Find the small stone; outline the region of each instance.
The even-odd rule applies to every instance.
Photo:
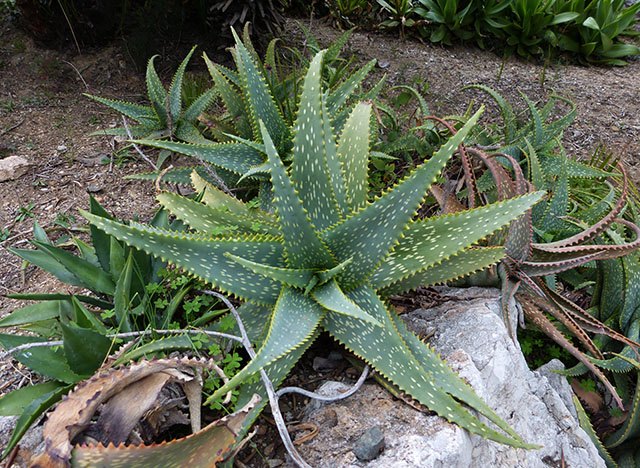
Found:
[[[61,145],[57,146],[57,151],[61,152],[62,153],[66,152],[69,149],[64,145]]]
[[[388,68],[390,64],[389,63],[388,61],[379,61],[378,64],[379,68],[383,69]]]
[[[269,468],[275,468],[282,465],[283,464],[283,460],[277,459],[268,459],[267,462]]]
[[[384,435],[381,431],[378,426],[374,426],[367,431],[355,443],[353,451],[357,458],[362,461],[369,461],[375,459],[380,453],[384,449],[385,443]]]
[[[95,193],[100,192],[103,188],[104,187],[100,184],[89,184],[86,189],[88,193]]]
[[[15,156],[9,156],[0,160],[0,182],[16,179],[26,173],[30,167],[30,163],[25,158],[13,155]]]

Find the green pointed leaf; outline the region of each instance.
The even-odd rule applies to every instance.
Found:
[[[219,92],[228,111],[232,119],[246,115],[245,105],[240,94],[236,90],[226,77],[220,72],[221,66],[213,64],[206,54],[207,53],[203,53],[203,58],[206,64],[210,74],[215,84],[216,88]]]
[[[174,121],[178,121],[181,115],[182,107],[182,100],[181,95],[183,78],[186,67],[196,47],[195,45],[187,55],[178,68],[174,76],[169,89],[169,97],[168,108]]]
[[[50,300],[29,305],[20,309],[15,310],[1,319],[0,320],[0,327],[6,327],[19,326],[51,319],[68,316],[72,310],[68,296],[63,300]]]
[[[410,396],[448,420],[457,424],[473,433],[513,446],[532,448],[519,438],[515,439],[501,434],[481,423],[441,388],[423,366],[418,362],[393,324],[391,314],[368,284],[346,293],[354,302],[384,324],[384,327],[376,327],[356,319],[352,319],[340,314],[329,313],[325,319],[324,326],[337,339],[370,364],[386,378],[390,380]],[[467,385],[461,381],[459,385]],[[427,348],[427,352],[432,352]]]
[[[86,308],[76,296],[71,296],[71,302],[73,310],[74,321],[78,325],[84,328],[91,328],[97,331],[103,335],[105,335],[109,333],[104,324],[96,317],[95,313]]]
[[[250,147],[240,143],[218,144],[206,145],[175,142],[160,140],[136,140],[135,143],[158,148],[165,149],[196,158],[228,170],[237,174],[244,174],[254,166],[262,164],[264,159],[261,153]]]
[[[182,120],[186,122],[194,123],[200,115],[202,113],[207,109],[213,100],[216,94],[215,92],[215,88],[211,88],[199,96],[184,112],[182,116]]]
[[[250,113],[252,125],[256,136],[260,137],[261,133],[258,126],[258,122],[262,120],[278,151],[283,151],[287,150],[287,146],[290,139],[289,127],[287,125],[269,90],[265,80],[254,61],[245,47],[234,32],[234,36],[236,40],[236,49],[242,64],[241,74],[244,83],[246,104]]]
[[[376,63],[375,58],[360,68],[336,88],[330,92],[327,102],[327,106],[331,115],[336,114],[352,95],[354,91],[368,75],[374,67]]]
[[[131,286],[133,274],[133,259],[132,250],[130,249],[128,257],[117,281],[114,296],[114,310],[119,329],[124,332],[130,332],[133,330],[130,316],[131,312],[133,295],[132,296]]]
[[[545,232],[561,229],[564,223],[564,218],[567,214],[569,199],[569,192],[567,172],[567,168],[565,164],[556,182],[554,193],[549,202],[538,228]]]
[[[512,143],[516,130],[516,117],[510,104],[497,92],[485,85],[474,84],[461,88],[461,90],[474,89],[482,90],[491,96],[499,107],[502,115],[504,125],[505,143],[508,144]]]
[[[278,222],[276,218],[259,209],[250,209],[246,204],[222,191],[202,178],[199,174],[194,172],[191,176],[192,184],[195,191],[199,193],[205,192],[202,196],[202,202],[215,209],[227,209],[230,213],[247,218],[250,218],[262,223],[267,223],[277,227]]]
[[[636,389],[631,404],[631,409],[626,418],[621,428],[609,436],[604,441],[604,445],[609,449],[615,448],[624,442],[636,436],[640,431],[640,373],[638,373]]]
[[[325,310],[313,300],[296,289],[284,287],[274,309],[267,336],[262,346],[253,359],[227,383],[218,389],[206,400],[205,405],[223,396],[256,372],[305,344],[315,332],[325,314]]]
[[[383,326],[378,320],[374,318],[358,306],[343,293],[334,279],[322,285],[315,287],[311,292],[311,296],[321,305],[325,308],[333,312],[346,315],[350,317],[359,319],[379,327]]]
[[[544,132],[543,124],[542,119],[539,112],[536,108],[534,104],[528,98],[525,94],[520,91],[520,93],[527,105],[531,114],[533,121],[532,121],[534,130],[533,137],[533,143],[535,147],[539,147],[543,144]]]
[[[153,55],[148,61],[146,73],[146,82],[148,95],[154,109],[160,122],[167,123],[167,111],[166,107],[167,103],[167,94],[158,76],[153,62],[158,55]]]
[[[280,223],[280,231],[282,235],[288,263],[290,267],[303,269],[310,268],[328,268],[334,266],[333,258],[314,230],[312,225],[304,210],[302,203],[295,192],[293,184],[287,174],[283,164],[277,153],[269,134],[264,124],[260,123],[260,127],[268,156],[271,172],[274,195],[274,204],[277,210]]]
[[[345,213],[356,211],[366,205],[368,194],[367,175],[369,160],[369,126],[371,115],[371,104],[358,103],[347,119],[338,143],[338,156],[341,163],[349,208],[341,207]]]
[[[67,383],[75,383],[83,379],[82,377],[74,373],[70,368],[61,349],[54,349],[50,347],[35,347],[12,353],[13,357],[18,361],[30,369],[39,374],[49,378]],[[0,345],[6,350],[28,343],[34,343],[46,341],[36,337],[0,334]]]
[[[238,256],[230,254],[225,255],[253,272],[295,288],[304,289],[312,279],[314,275],[314,271],[309,269],[299,269],[281,268],[250,261]]]
[[[87,287],[85,283],[70,272],[54,257],[47,252],[40,250],[33,250],[8,248],[7,250],[15,255],[53,275],[54,276],[64,283],[72,286]]]
[[[174,336],[160,338],[135,348],[118,357],[111,365],[114,367],[137,360],[143,357],[148,359],[177,350],[194,350],[194,343],[187,334],[179,334]]]
[[[316,275],[320,284],[323,284],[329,281],[341,273],[352,260],[352,258],[348,258],[348,259],[342,262],[335,267],[327,270],[321,270],[316,272]]]
[[[6,296],[9,298],[21,300],[40,301],[69,301],[70,294],[55,293],[51,294],[44,294],[36,293],[34,294],[11,294]],[[99,308],[106,309],[111,308],[112,304],[108,301],[93,297],[94,296],[78,295],[73,296],[84,303],[92,305]]]
[[[285,267],[283,247],[280,240],[262,236],[242,237],[235,239],[209,239],[187,234],[183,234],[134,224],[127,226],[82,212],[89,221],[106,232],[141,250],[170,262],[226,291],[245,299],[249,299],[257,302],[274,304],[280,290],[280,284],[262,276],[251,273],[236,262],[226,257],[224,253],[239,254],[247,259]]]
[[[448,140],[436,154],[383,196],[341,223],[323,233],[323,239],[340,262],[353,257],[352,261],[341,276],[341,286],[345,289],[353,288],[370,276],[398,241],[426,194],[429,187],[458,146],[462,142],[481,114],[483,109],[480,109],[455,136]]]
[[[482,239],[506,225],[512,220],[526,211],[543,197],[544,192],[536,192],[471,210],[409,223],[403,237],[381,266],[374,273],[371,278],[371,284],[376,288],[382,288],[417,272],[428,269],[433,265],[465,249],[470,245]]]
[[[327,157],[328,146],[334,145],[329,151],[335,154],[335,142],[326,139],[324,132],[325,128],[322,110],[321,77],[322,62],[324,53],[320,51],[313,59],[306,74],[300,99],[294,133],[293,161],[291,167],[291,179],[302,203],[314,227],[319,230],[323,230],[337,222],[340,218],[332,186]]]
[[[65,356],[70,367],[75,373],[85,376],[91,376],[101,365],[111,349],[112,343],[110,339],[95,331],[74,326],[66,325],[61,323],[64,345],[64,350]]]
[[[278,228],[270,224],[256,222],[256,219],[249,218],[227,211],[213,208],[185,197],[180,196],[172,192],[163,192],[157,196],[157,201],[179,219],[186,223],[192,228],[203,233],[217,235],[237,230],[238,232],[250,234],[258,231],[265,234],[278,235],[279,233]]]
[[[24,410],[32,401],[56,390],[65,385],[56,381],[49,381],[43,383],[33,384],[10,392],[0,397],[0,416],[9,416],[20,415]]]
[[[65,250],[51,245],[33,241],[33,244],[37,246],[40,250],[44,251],[54,258],[70,273],[87,288],[97,292],[112,295],[114,291],[114,285],[110,276],[100,268],[96,267],[86,260],[76,256]]]
[[[382,292],[386,295],[399,295],[415,289],[420,286],[427,286],[441,284],[449,281],[453,281],[463,277],[477,272],[497,263],[505,257],[504,247],[493,247],[475,248],[471,247],[425,269],[419,271],[382,288]]]
[[[38,397],[25,406],[24,410],[16,422],[15,428],[7,445],[3,450],[1,458],[6,458],[17,444],[29,428],[38,418],[42,414],[61,399],[71,388],[71,386],[63,386],[50,391]]]
[[[493,409],[488,406],[486,402],[443,361],[429,345],[421,341],[415,334],[408,330],[403,321],[395,314],[390,314],[395,326],[415,358],[425,370],[445,392],[477,411],[495,424],[515,440],[521,440],[517,433],[497,415]]]
[[[148,126],[155,129],[158,129],[160,123],[155,111],[151,107],[143,106],[131,103],[94,96],[84,93],[84,95],[110,107],[124,115],[136,121],[144,126]],[[103,134],[102,130],[97,134]]]

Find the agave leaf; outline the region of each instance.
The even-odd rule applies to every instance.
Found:
[[[171,192],[164,192],[157,196],[158,202],[170,211],[178,218],[194,229],[206,233],[212,233],[216,235],[234,230],[244,234],[251,234],[259,230],[263,233],[274,235],[278,235],[278,228],[272,225],[259,223],[255,218],[249,218],[227,211],[213,208],[185,197],[183,197]]]
[[[510,222],[515,214],[521,214],[542,198],[543,192],[536,192],[472,210],[410,223],[403,237],[381,266],[373,274],[370,281],[375,288],[383,288],[407,276],[426,269],[473,244]]]
[[[338,145],[338,156],[341,164],[348,206],[340,206],[345,213],[350,213],[359,209],[366,205],[368,194],[367,174],[369,161],[369,124],[371,113],[371,104],[358,103],[345,123]]]
[[[281,160],[278,155],[264,124],[260,123],[260,127],[267,152],[271,171],[273,189],[275,197],[274,202],[277,209],[280,222],[280,230],[283,237],[283,242],[289,266],[293,268],[328,268],[334,266],[334,262],[330,252],[317,235],[303,207],[302,203],[295,192],[294,186],[286,172]]]
[[[332,187],[332,182],[327,159],[328,146],[334,146],[329,150],[335,152],[335,142],[326,139],[324,132],[325,127],[324,123],[325,117],[322,112],[321,75],[322,63],[324,52],[315,55],[305,76],[294,132],[293,159],[291,169],[291,179],[302,203],[314,227],[318,230],[322,230],[337,222],[340,218],[336,201]]]
[[[8,251],[18,256],[24,260],[50,273],[63,282],[72,286],[87,287],[87,285],[80,279],[70,272],[59,262],[47,252],[40,250],[19,249],[7,248]]]
[[[207,145],[175,142],[160,140],[135,140],[134,143],[168,150],[196,158],[220,167],[237,174],[241,175],[247,172],[254,166],[262,164],[264,161],[262,154],[249,146],[239,143],[228,143]]]
[[[380,289],[386,295],[394,295],[403,294],[420,286],[428,286],[453,281],[468,275],[475,273],[499,262],[505,255],[504,248],[500,247],[489,247],[485,248],[469,248],[436,263],[427,268],[401,279]]]
[[[127,226],[82,212],[87,219],[101,229],[137,248],[162,258],[209,282],[216,284],[222,289],[239,297],[269,304],[274,304],[280,290],[279,284],[265,277],[251,273],[236,262],[224,256],[225,253],[240,254],[249,260],[266,262],[284,267],[284,252],[281,241],[270,237],[260,236],[244,236],[237,239],[207,239],[192,235],[178,233],[134,224]]]
[[[130,250],[126,261],[117,281],[114,293],[114,310],[119,329],[125,332],[131,332],[133,329],[130,317],[131,303],[133,297],[131,288],[133,273],[133,251]]]
[[[308,341],[318,327],[326,312],[324,308],[298,290],[285,286],[282,291],[275,305],[267,335],[262,346],[253,359],[228,382],[214,392],[207,400],[205,404],[212,402],[234,388],[259,370],[291,352]]]
[[[379,327],[383,326],[379,321],[363,310],[344,294],[334,278],[324,284],[316,287],[311,292],[311,296],[320,304],[325,308],[333,312],[341,314],[364,321]]]
[[[329,313],[324,322],[325,328],[342,343],[370,364],[386,378],[395,383],[402,391],[406,392],[422,404],[449,420],[472,432],[509,445],[531,448],[535,447],[523,443],[521,439],[508,437],[492,429],[481,423],[450,396],[436,383],[427,371],[416,359],[394,326],[391,313],[378,298],[372,288],[365,284],[347,293],[348,297],[364,310],[370,313],[385,326],[377,327],[362,321],[351,319],[341,314]],[[461,380],[458,385],[467,385]],[[427,348],[427,352],[432,352]]]
[[[112,341],[96,331],[69,325],[61,324],[64,346],[64,353],[70,368],[79,375],[88,376],[92,375],[102,364],[112,346]]]
[[[589,417],[585,411],[580,401],[576,395],[573,395],[574,404],[578,415],[578,419],[581,427],[583,429],[594,444],[597,449],[599,454],[606,464],[607,468],[618,468],[618,466],[604,446],[602,442],[596,433],[589,419]]]
[[[19,309],[15,310],[1,319],[0,320],[0,327],[6,327],[19,326],[41,321],[67,316],[71,309],[68,295],[64,299],[60,300],[53,299],[29,305]]]
[[[0,399],[0,416],[17,416],[21,414],[28,405],[36,399],[37,399],[66,385],[56,381],[48,381],[43,383],[39,383],[23,387],[5,394]]]
[[[451,155],[473,127],[484,109],[480,109],[430,160],[420,166],[416,170],[383,196],[345,220],[323,233],[323,239],[340,262],[352,257],[354,258],[341,277],[341,284],[348,289],[356,287],[372,274],[380,262],[395,245],[433,182]]]

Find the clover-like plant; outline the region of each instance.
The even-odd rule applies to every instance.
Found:
[[[263,368],[277,386],[322,329],[371,365],[398,388],[447,419],[479,435],[514,446],[531,448],[492,410],[433,351],[409,330],[384,301],[384,295],[401,293],[422,284],[434,284],[465,275],[497,262],[503,255],[503,249],[470,247],[476,242],[517,217],[542,197],[538,192],[456,215],[413,220],[431,184],[482,113],[482,109],[428,160],[374,202],[368,202],[367,172],[370,153],[371,105],[365,101],[356,105],[337,136],[332,127],[327,94],[321,91],[322,52],[315,55],[306,74],[294,128],[290,171],[284,167],[268,125],[257,119],[266,158],[260,163],[268,169],[273,187],[274,214],[252,209],[193,175],[196,187],[204,189],[203,204],[168,192],[158,196],[161,204],[196,231],[187,234],[136,224],[126,225],[84,213],[94,226],[139,249],[151,252],[245,301],[239,312],[254,341],[261,343],[257,355],[233,378],[210,397],[216,399]],[[463,401],[502,429],[506,435],[483,424],[460,405]],[[236,228],[223,235],[210,232],[230,224]],[[252,391],[242,391],[239,405]]]

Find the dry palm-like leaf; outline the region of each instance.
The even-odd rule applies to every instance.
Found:
[[[192,387],[199,369],[217,369],[214,361],[186,358],[142,361],[123,368],[103,370],[90,379],[81,383],[63,400],[49,417],[44,429],[45,451],[31,461],[31,468],[94,467],[102,466],[119,467],[133,466],[140,467],[177,466],[214,467],[234,442],[247,414],[260,401],[257,396],[239,411],[212,423],[202,430],[182,439],[159,444],[131,446],[123,445],[136,424],[146,414],[154,412],[157,398],[165,386],[172,382],[187,388],[187,397],[194,394]],[[82,437],[89,427],[91,438],[100,442],[75,447],[71,444]],[[101,416],[92,427],[91,422],[96,412],[102,404]],[[200,398],[190,398],[190,406],[200,405]],[[200,421],[192,421],[192,427],[199,427]]]

